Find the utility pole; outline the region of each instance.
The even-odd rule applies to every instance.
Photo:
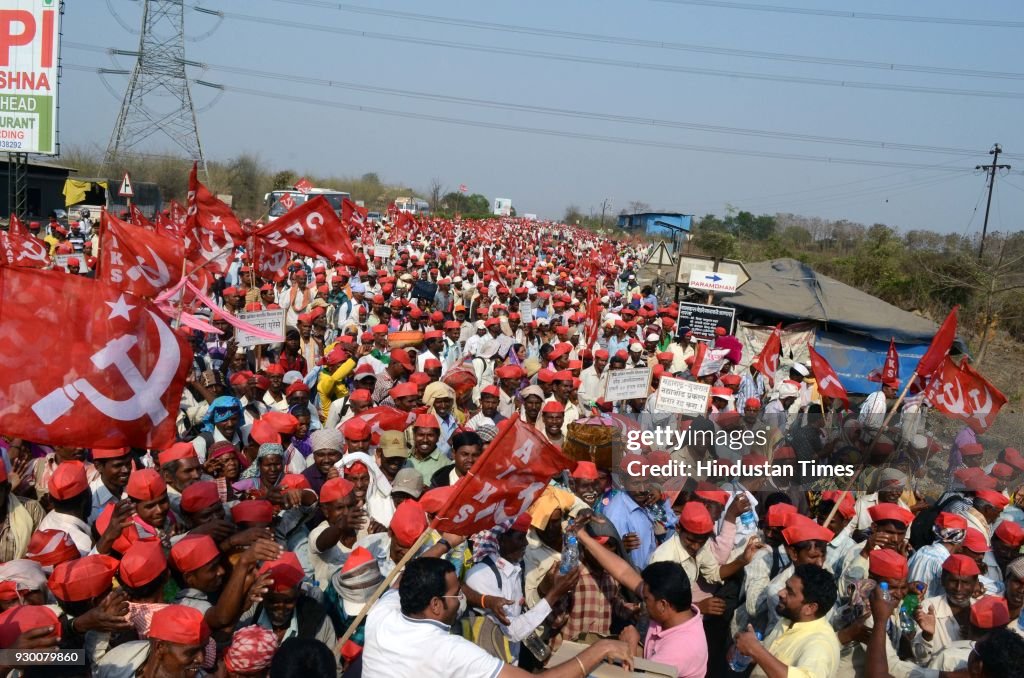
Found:
[[[606,198],[602,201],[601,208],[601,219],[600,224],[602,229],[604,228],[604,224],[606,209],[611,206],[612,202],[610,198]]]
[[[140,43],[137,51],[114,50],[118,54],[137,58],[105,156],[105,169],[114,169],[125,156],[140,152],[139,145],[157,132],[162,133],[181,149],[189,159],[197,161],[202,175],[208,171],[199,137],[195,108],[192,99],[186,67],[202,65],[185,59],[184,3],[180,0],[144,0]]]
[[[993,157],[991,165],[980,165],[976,166],[976,170],[984,170],[989,175],[987,203],[983,224],[983,230],[980,244],[978,258],[980,263],[982,261],[990,209],[993,190],[997,171],[1001,169],[1010,170],[1011,166],[1007,164],[1001,165],[998,164],[998,157],[1002,150],[1000,145],[997,142],[989,152]]]

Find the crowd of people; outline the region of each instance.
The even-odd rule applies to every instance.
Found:
[[[731,676],[1018,676],[1024,674],[1024,556],[1024,458],[1016,449],[986,449],[967,428],[949,447],[926,435],[919,396],[892,412],[898,383],[890,379],[853,411],[818,392],[808,364],[786,360],[776,376],[761,374],[729,329],[701,338],[680,322],[679,307],[638,282],[645,246],[606,240],[577,228],[510,218],[468,223],[427,221],[402,231],[388,221],[375,225],[377,241],[394,245],[385,259],[366,244],[367,271],[301,257],[266,279],[242,247],[212,292],[230,314],[278,309],[286,319],[283,343],[241,344],[224,318],[210,319],[221,334],[190,333],[195,356],[177,419],[178,442],[161,449],[63,447],[4,437],[0,473],[0,649],[81,651],[77,665],[25,666],[5,654],[7,676],[330,676],[587,677],[604,661],[631,667],[638,658],[665,665],[680,678]],[[524,513],[470,537],[435,531],[430,525],[509,419],[535,427],[549,444],[567,451],[583,426],[758,434],[739,446],[695,436],[678,449],[615,450],[611,464],[581,457],[572,471],[556,476]],[[669,376],[710,385],[705,415],[690,418],[658,410],[659,381]],[[651,368],[648,395],[627,400],[605,400],[611,372]],[[943,494],[929,499],[917,491],[917,479],[936,454],[950,458]],[[856,476],[809,482],[800,462],[857,464]],[[711,462],[706,472],[665,479],[655,469],[669,461]],[[716,476],[715,463],[763,471]]]

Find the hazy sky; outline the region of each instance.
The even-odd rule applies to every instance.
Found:
[[[369,171],[425,190],[435,176],[451,190],[463,183],[490,198],[510,197],[519,212],[559,218],[569,203],[599,211],[602,199],[611,198],[613,214],[637,200],[668,211],[723,214],[727,204],[757,212],[788,212],[951,232],[979,231],[982,225],[984,179],[973,166],[989,162],[992,142],[1000,142],[1014,171],[998,181],[989,230],[1020,230],[1024,206],[1024,4],[1008,0],[971,3],[949,0],[907,0],[896,4],[879,0],[773,0],[793,7],[1010,22],[1016,26],[955,25],[917,21],[872,20],[709,6],[687,0],[583,0],[502,2],[357,0],[346,6],[617,38],[612,42],[496,30],[337,9],[338,3],[315,0],[187,0],[187,4],[257,18],[228,17],[205,39],[218,20],[189,8],[185,20],[188,58],[209,64],[403,91],[399,96],[209,69],[190,68],[191,77],[274,96],[228,91],[211,107],[216,91],[194,85],[202,144],[210,159],[254,151],[272,168],[356,176]],[[63,63],[129,69],[135,60],[74,47],[71,43],[134,50],[139,37],[124,29],[107,8],[132,27],[139,26],[142,2],[130,0],[84,0],[65,4]],[[118,98],[108,94],[98,74],[67,69],[62,80],[61,143],[106,147],[128,78],[106,75]],[[647,46],[660,41],[681,45],[1005,74],[989,77],[777,60]],[[976,151],[973,156],[770,138],[637,122],[646,120]],[[452,97],[601,115],[600,119],[480,106]],[[840,86],[844,82],[1015,95],[985,96]],[[494,53],[356,35],[352,31],[499,50]],[[807,157],[866,160],[866,166],[813,161]],[[805,157],[800,159],[731,154],[702,148]],[[351,109],[352,105],[412,114],[412,118]],[[805,80],[801,82],[739,78],[740,73]],[[315,31],[287,23],[339,28],[347,32]],[[444,101],[408,97],[410,91],[443,96]],[[571,136],[512,130],[507,127],[543,130]],[[921,165],[943,169],[913,169],[892,164]],[[560,54],[578,61],[526,54]],[[169,149],[171,143],[159,138],[155,148]],[[701,69],[727,72],[719,75],[693,73]],[[451,118],[492,126],[460,125]]]

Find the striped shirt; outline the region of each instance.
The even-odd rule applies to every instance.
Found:
[[[736,397],[736,407],[738,412],[743,413],[744,409],[745,401],[750,398],[757,398],[759,401],[767,390],[767,381],[764,376],[759,372],[752,376],[749,372],[743,375]]]
[[[942,565],[950,555],[949,550],[940,543],[933,543],[917,550],[909,560],[909,566],[908,581],[919,581],[927,584],[927,594],[932,595],[942,595],[944,590],[941,584]]]

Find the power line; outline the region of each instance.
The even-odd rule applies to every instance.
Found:
[[[732,155],[833,164],[914,169],[934,169],[938,171],[965,172],[964,168],[941,168],[931,165],[890,161],[884,161],[761,151],[689,144],[576,132],[489,122],[353,104],[265,91],[228,85],[216,85],[200,80],[192,80],[197,84],[216,87],[225,91],[290,102],[411,119],[423,120],[496,130],[529,133],[548,136],[648,147]],[[118,75],[110,69],[68,64],[70,69]]]
[[[804,198],[777,199],[768,201],[747,201],[741,204],[752,204],[763,208],[789,204],[810,205],[823,204],[853,200],[860,200],[877,195],[899,195],[904,193],[938,185],[953,180],[965,178],[969,175],[965,172],[964,174],[958,174],[942,176],[933,176],[915,179],[889,185],[863,189],[829,195],[811,196]],[[741,201],[735,201],[738,205]]]
[[[596,43],[719,55],[758,59],[891,71],[901,71],[969,77],[1018,80],[1024,80],[1024,73],[981,70],[851,59],[846,59],[729,48],[570,31],[474,20],[377,8],[318,0],[273,0],[279,3],[323,8],[364,15],[380,16],[424,23],[430,23],[509,33],[557,38]]]
[[[831,10],[773,5],[766,5],[718,0],[655,0],[655,1],[672,4],[711,7],[765,12],[810,15],[838,18],[917,23],[923,23],[1005,28],[1024,28],[1024,21],[1013,21],[943,17],[888,14],[842,10]]]
[[[366,31],[286,20],[279,17],[262,17],[232,12],[219,12],[192,5],[195,10],[241,21],[271,25],[277,28],[286,27],[309,31],[317,31],[362,38],[486,53],[526,57],[539,59],[636,69],[730,78],[859,89],[1005,99],[1024,99],[1024,92],[943,88],[780,75],[629,61],[605,58],[581,56],[536,50],[517,49],[488,45],[432,39],[413,36]]]
[[[891,142],[742,128],[615,114],[592,112],[440,94],[420,91],[381,87],[349,82],[274,72],[227,65],[203,63],[204,69],[262,78],[401,97],[477,106],[482,107],[639,125],[647,127],[659,127],[683,129],[723,134],[781,139],[804,142],[842,145],[904,151],[933,153],[949,155],[977,156],[984,152],[976,149],[958,148]],[[68,41],[63,44],[71,48],[92,51],[110,51],[100,47]]]

